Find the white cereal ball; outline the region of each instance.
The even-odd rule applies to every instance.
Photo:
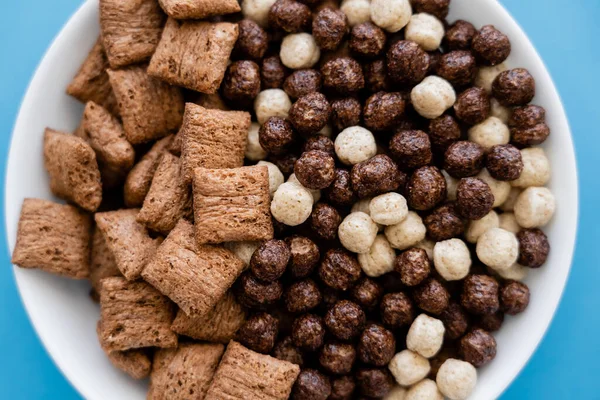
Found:
[[[303,186],[298,180],[295,175],[295,173],[292,173],[289,177],[287,181],[288,182],[292,182],[297,184],[301,186],[310,193],[313,199],[313,203],[317,203],[320,200],[321,196],[321,191],[317,189],[309,189]]]
[[[522,192],[517,199],[514,209],[514,213],[518,224],[524,228],[535,228],[544,226],[550,221],[554,214],[556,206],[554,197],[550,190],[544,187],[530,187]]]
[[[469,250],[465,243],[460,239],[456,238],[451,239],[435,243],[433,251],[433,260],[436,271],[447,281],[461,280],[468,275],[472,263]]]
[[[259,124],[264,124],[270,117],[275,116],[286,118],[288,117],[289,111],[292,105],[290,98],[282,89],[268,89],[267,90],[261,91],[256,98],[254,104],[254,108]]]
[[[271,203],[271,213],[276,220],[288,226],[296,226],[301,224],[307,220],[312,211],[313,199],[309,191],[297,183],[287,182],[280,185],[275,193]]]
[[[370,7],[370,15],[372,22],[386,31],[394,33],[399,31],[408,24],[412,15],[412,8],[409,0],[372,0]]]
[[[406,396],[404,400],[444,400],[444,396],[442,394],[439,390],[436,383],[432,380],[429,379],[425,379],[420,382],[409,389]]]
[[[404,250],[415,245],[424,239],[426,235],[426,228],[420,216],[416,213],[410,210],[407,217],[399,224],[389,226],[385,228],[385,235],[392,246],[393,247],[400,250]]]
[[[344,0],[340,6],[340,10],[344,12],[347,16],[348,22],[351,27],[360,24],[370,21],[371,17],[370,12],[370,0]]]
[[[486,168],[483,168],[477,176],[477,177],[485,182],[489,186],[494,198],[493,208],[498,207],[504,203],[507,199],[510,193],[511,189],[511,185],[509,182],[501,181],[494,179]]]
[[[280,57],[283,64],[290,69],[294,69],[311,68],[317,63],[320,57],[320,50],[313,36],[307,33],[288,34],[282,41],[280,49]]]
[[[399,385],[406,386],[410,386],[420,381],[426,377],[431,369],[430,366],[429,360],[410,350],[403,350],[395,355],[387,366]]]
[[[252,20],[262,27],[267,27],[268,23],[268,15],[271,7],[277,0],[243,0],[241,6],[244,17]]]
[[[442,174],[444,177],[446,182],[447,192],[447,199],[451,201],[455,201],[456,199],[457,185],[458,187],[459,180],[451,176],[444,170],[441,170]]]
[[[465,233],[465,239],[470,243],[476,243],[481,235],[491,228],[497,228],[500,226],[500,222],[498,214],[492,210],[487,215],[480,219],[476,220],[470,221],[467,229]]]
[[[550,164],[545,152],[542,148],[527,148],[520,151],[524,167],[522,172],[519,178],[510,182],[514,187],[525,188],[533,186],[544,186],[549,181],[551,172]]]
[[[284,183],[284,175],[276,165],[270,162],[264,161],[259,161],[256,165],[263,165],[267,166],[269,175],[269,186],[271,197],[272,197],[280,185]]]
[[[426,251],[427,255],[430,260],[433,260],[433,252],[436,242],[433,241],[426,238],[421,241],[414,246],[414,247],[422,249]]]
[[[529,270],[529,268],[523,266],[517,263],[508,268],[504,270],[493,271],[504,279],[511,280],[521,281],[527,277]]]
[[[335,148],[335,152],[340,161],[347,165],[353,165],[368,160],[377,154],[377,147],[375,139],[372,133],[368,130],[359,126],[355,126],[344,129],[336,138],[334,144]]]
[[[516,262],[519,254],[519,243],[514,233],[498,228],[492,228],[479,237],[476,247],[476,253],[480,261],[489,267],[495,270],[500,270],[509,268]]]
[[[443,343],[445,330],[443,323],[439,320],[422,313],[414,320],[409,329],[406,339],[407,348],[417,353],[426,358],[430,358],[436,355],[440,349]]]
[[[522,191],[520,188],[512,187],[510,192],[506,200],[500,207],[503,211],[507,212],[515,210],[514,209],[514,205],[519,195]]]
[[[358,261],[364,273],[370,277],[377,277],[393,271],[396,254],[394,250],[390,245],[384,235],[377,235],[371,247],[367,253],[362,254],[358,254]]]
[[[383,398],[383,400],[405,400],[407,393],[407,389],[404,388],[400,386],[394,386]]]
[[[247,145],[245,152],[245,158],[252,161],[257,161],[262,160],[266,158],[268,153],[262,148],[259,142],[259,135],[260,125],[256,123],[251,123],[248,133]]]
[[[490,95],[492,91],[492,85],[497,76],[502,72],[507,70],[507,66],[503,63],[495,66],[485,67],[481,67],[479,70],[475,80],[475,86],[482,88]]]
[[[261,242],[255,241],[244,241],[240,242],[228,242],[224,244],[224,247],[234,253],[239,259],[243,261],[246,267],[248,267],[252,256],[256,249],[260,246]]]
[[[493,145],[508,144],[510,140],[510,132],[508,126],[503,121],[496,117],[492,116],[472,127],[468,131],[468,139],[482,146],[485,150],[489,150]]]
[[[475,367],[469,363],[464,361],[450,358],[445,361],[440,367],[436,377],[437,387],[444,396],[451,400],[466,400],[476,386],[477,380],[477,373]]]
[[[521,228],[516,219],[514,213],[510,212],[505,212],[499,216],[499,228],[503,229],[516,234],[521,230]]]
[[[491,116],[495,117],[502,121],[505,124],[507,124],[512,114],[512,110],[500,104],[498,100],[494,98],[491,98],[490,101]]]
[[[439,117],[448,109],[453,106],[456,100],[456,94],[451,84],[442,78],[435,76],[429,76],[411,90],[411,101],[416,111],[422,116],[429,119],[433,119]]]
[[[372,199],[369,205],[369,214],[373,220],[375,222],[382,225],[394,225],[403,221],[408,214],[408,208],[406,200],[403,195],[393,192],[388,193],[377,196]]]
[[[377,236],[378,228],[376,224],[367,213],[360,212],[351,213],[343,220],[338,229],[338,236],[341,243],[346,249],[352,252],[360,254],[369,252]]]
[[[417,43],[426,51],[433,51],[439,48],[445,33],[444,27],[441,21],[432,15],[424,13],[413,14],[405,30],[405,36],[406,40],[410,40]]]
[[[360,200],[353,204],[351,211],[352,213],[357,212],[363,212],[367,214],[370,214],[370,203],[372,199],[373,198],[365,198]]]

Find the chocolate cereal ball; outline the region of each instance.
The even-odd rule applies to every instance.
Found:
[[[311,214],[310,225],[313,232],[320,238],[324,240],[336,240],[339,226],[343,219],[336,208],[328,204],[320,202],[315,205]]]
[[[402,130],[395,134],[392,138],[389,144],[390,153],[396,161],[401,169],[408,170],[425,166],[431,163],[432,159],[432,154],[431,143],[429,137],[425,132],[418,130]]]
[[[502,310],[507,314],[514,315],[521,313],[527,308],[530,300],[530,292],[528,286],[523,283],[516,281],[506,281],[503,286],[500,292],[500,301]]]
[[[462,87],[471,84],[475,78],[477,71],[476,59],[470,51],[462,50],[455,50],[441,56],[436,69],[437,75],[445,79],[456,87]]]
[[[449,10],[450,0],[410,0],[415,13],[425,13],[430,14],[443,21],[447,17]]]
[[[351,296],[354,301],[367,310],[376,308],[384,292],[383,288],[380,283],[373,279],[368,277],[363,277],[352,289]]]
[[[335,162],[332,156],[325,152],[320,150],[311,150],[302,154],[295,164],[294,171],[296,177],[303,186],[309,189],[317,190],[324,189],[332,183],[335,177]]]
[[[410,248],[401,253],[396,259],[394,268],[400,275],[402,283],[407,286],[416,286],[425,280],[429,275],[431,271],[431,262],[425,250],[420,248]]]
[[[288,71],[281,61],[280,57],[278,55],[274,55],[266,58],[262,60],[261,69],[260,67],[262,88],[264,90],[266,89],[281,88],[283,84]]]
[[[255,251],[250,260],[250,268],[253,274],[259,279],[265,282],[272,282],[280,278],[283,274],[290,259],[290,250],[285,241],[273,239],[265,242]]]
[[[523,147],[527,147],[543,143],[548,137],[550,133],[550,129],[545,122],[545,108],[534,105],[528,105],[523,107],[518,107],[514,109],[508,122],[511,134],[511,140],[516,146]]]
[[[362,107],[360,102],[354,98],[350,97],[333,101],[331,105],[332,110],[331,119],[332,126],[337,130],[341,131],[348,127],[355,126],[360,123],[362,112]]]
[[[310,351],[314,351],[318,349],[323,345],[325,332],[325,327],[322,318],[313,314],[305,314],[295,319],[292,325],[292,331],[291,336],[294,343],[299,348]]]
[[[539,268],[545,263],[550,250],[550,245],[547,237],[542,230],[536,228],[532,229],[522,229],[516,235],[519,242],[519,257],[517,261],[521,265],[532,268]]]
[[[326,97],[321,93],[311,93],[299,98],[292,106],[289,111],[289,119],[296,130],[302,134],[307,135],[313,134],[318,132],[328,123],[331,112],[331,107]]]
[[[261,312],[253,315],[247,319],[237,333],[237,340],[250,349],[260,353],[269,354],[273,348],[278,334],[278,320],[268,313]]]
[[[317,370],[311,369],[305,369],[300,372],[293,386],[291,398],[295,400],[324,400],[328,399],[331,393],[331,384],[329,378]]]
[[[303,355],[301,351],[293,344],[291,337],[287,336],[282,340],[275,344],[273,351],[272,356],[280,360],[286,361],[302,366],[304,363]]]
[[[394,378],[388,370],[387,368],[362,368],[355,373],[357,386],[360,393],[368,398],[381,398],[388,394],[392,389],[394,385]]]
[[[288,176],[293,173],[294,169],[295,162],[297,161],[298,157],[295,153],[285,153],[284,154],[278,155],[270,154],[269,159],[272,163],[276,165],[282,173],[286,176]],[[260,141],[260,135],[259,138]]]
[[[381,367],[386,366],[395,354],[396,342],[393,333],[382,326],[377,324],[370,324],[363,331],[359,338],[357,349],[359,359],[364,363]]]
[[[484,217],[492,210],[494,202],[494,196],[488,184],[479,178],[462,178],[457,185],[457,211],[462,217],[471,220],[478,220]]]
[[[449,305],[450,294],[446,288],[435,278],[428,278],[425,282],[418,286],[413,291],[413,298],[417,306],[421,309],[431,314],[438,315],[442,313]]]
[[[415,318],[415,311],[410,297],[404,293],[400,292],[396,293],[389,293],[384,296],[380,305],[381,320],[383,324],[391,329],[395,329],[404,326],[409,326]]]
[[[271,7],[268,15],[269,25],[274,28],[280,29],[288,33],[295,33],[305,31],[310,26],[312,15],[309,7],[299,2],[292,0],[277,0]]]
[[[235,51],[242,56],[245,57],[256,60],[262,59],[268,47],[268,37],[266,31],[257,24],[257,23],[250,19],[244,19],[238,23],[239,35],[235,47]]]
[[[353,376],[344,376],[332,380],[331,383],[332,389],[331,394],[328,400],[352,400],[353,396],[356,386]]]
[[[490,65],[497,65],[505,61],[511,53],[511,44],[507,36],[498,30],[492,25],[486,25],[479,30],[475,35],[472,41],[472,49],[476,56],[484,63]]]
[[[321,73],[314,69],[300,69],[302,70],[297,70],[287,77],[283,85],[283,89],[292,99],[296,99],[308,94],[321,91],[322,81]]]
[[[461,305],[468,311],[473,314],[480,315],[493,314],[499,310],[499,286],[496,279],[487,275],[470,275],[463,281],[463,289],[461,295]]]
[[[321,72],[323,76],[324,86],[326,88],[337,92],[342,95],[349,95],[355,93],[364,88],[364,77],[361,65],[355,60],[349,57],[340,57],[327,61],[321,68]]]
[[[283,293],[283,285],[278,281],[267,283],[260,280],[255,277],[251,273],[247,272],[240,277],[236,283],[237,300],[246,307],[259,309],[273,304],[279,300]]]
[[[446,183],[445,179],[437,167],[431,166],[426,166],[415,170],[411,175],[406,185],[406,196],[408,204],[412,209],[419,210],[428,210],[434,207],[446,198]]]
[[[334,304],[327,312],[324,320],[327,330],[337,338],[343,340],[350,340],[359,335],[365,325],[366,319],[365,313],[357,304],[347,300],[341,300]]]
[[[387,53],[387,70],[390,78],[395,82],[402,85],[412,86],[422,81],[425,77],[429,69],[430,61],[429,55],[415,42],[405,40],[401,40],[391,45]]]
[[[280,155],[286,153],[294,141],[295,137],[292,125],[285,118],[274,116],[267,119],[267,121],[260,127],[259,134],[259,142],[262,148],[273,155]]]
[[[370,22],[364,22],[353,27],[350,35],[349,46],[351,51],[358,56],[367,57],[375,57],[383,52],[387,38],[385,33],[381,28]]]
[[[389,79],[387,72],[386,61],[383,59],[379,59],[368,63],[364,64],[363,68],[365,80],[365,87],[368,91],[372,93],[376,93],[380,91],[389,91],[391,85]]]
[[[474,26],[470,23],[466,21],[462,20],[458,20],[453,24],[446,30],[445,39],[446,46],[451,50],[467,50],[471,48],[472,41],[477,32]]]
[[[466,222],[462,220],[456,209],[456,205],[453,203],[449,203],[436,208],[433,212],[424,219],[424,223],[427,229],[427,233],[430,238],[435,241],[442,241],[457,237],[463,234],[466,228]]]
[[[406,181],[406,175],[398,169],[398,167],[390,157],[386,155],[376,155],[368,160],[354,165],[351,172],[351,176],[352,188],[359,198],[374,197],[374,196],[403,188]]]
[[[322,296],[318,286],[312,279],[306,279],[306,280],[294,282],[286,291],[284,297],[285,305],[288,312],[295,313],[301,313],[309,311],[319,305],[322,300]]]
[[[526,68],[516,68],[514,69],[502,72],[497,76],[492,85],[492,94],[503,106],[520,106],[525,105],[531,101],[535,95],[535,80]]]
[[[331,156],[335,156],[335,150],[333,141],[329,138],[323,135],[316,135],[308,137],[302,148],[303,152],[307,152],[315,150],[319,150],[325,152]]]
[[[477,87],[473,87],[466,90],[459,95],[454,106],[455,116],[461,121],[470,125],[476,125],[486,120],[490,115],[491,109],[489,96],[484,89]]]
[[[496,349],[497,345],[493,336],[487,332],[481,329],[475,329],[460,339],[459,346],[459,353],[463,359],[476,367],[481,367],[494,359],[496,355]]]
[[[483,167],[485,155],[483,147],[473,142],[465,141],[458,141],[449,146],[444,155],[444,168],[452,177],[461,178],[477,175]]]
[[[285,238],[285,241],[288,245],[290,249],[290,262],[288,266],[288,269],[293,278],[303,278],[309,276],[317,266],[320,258],[320,252],[318,246],[313,241],[306,237],[296,235]]]
[[[486,156],[486,167],[491,176],[495,179],[501,181],[511,181],[519,178],[523,170],[524,166],[520,150],[514,146],[509,144],[504,145],[494,145],[489,151]]]
[[[325,344],[321,350],[319,356],[319,364],[329,373],[337,375],[345,375],[350,373],[354,364],[356,357],[356,351],[353,345],[351,344],[335,342],[331,342]]]
[[[338,9],[335,9],[328,7],[322,9],[314,16],[312,24],[312,34],[318,46],[324,50],[336,50],[349,30],[348,20],[344,12]]]
[[[462,306],[452,301],[447,308],[440,314],[440,319],[443,323],[445,328],[445,333],[448,338],[454,340],[459,338],[465,334],[469,326],[469,321],[468,316]]]
[[[461,130],[459,125],[451,115],[446,114],[434,119],[429,122],[429,137],[432,145],[438,149],[444,151],[452,144],[460,140],[461,136]]]
[[[320,279],[328,286],[334,289],[345,291],[349,289],[361,276],[361,268],[356,258],[350,253],[343,249],[330,249],[324,256],[318,271]]]
[[[406,103],[401,93],[396,92],[390,93],[382,92],[378,92],[367,99],[364,106],[363,115],[364,123],[367,128],[373,131],[383,131],[392,129],[402,118],[404,115]]]
[[[261,87],[260,69],[258,65],[252,61],[243,60],[234,62],[228,67],[223,80],[222,89],[223,96],[228,100],[234,103],[245,105],[250,104],[253,99],[259,94]]]
[[[325,190],[325,197],[332,203],[339,206],[351,206],[356,200],[356,196],[352,188],[350,174],[347,170],[338,168],[335,172],[335,177],[333,183]]]
[[[498,331],[501,327],[503,323],[504,319],[504,312],[498,310],[496,313],[485,315],[480,316],[477,322],[477,327],[490,332]]]

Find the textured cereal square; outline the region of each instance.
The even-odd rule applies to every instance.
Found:
[[[270,211],[270,200],[268,170],[266,166],[253,166],[230,169],[213,169],[197,168],[195,172],[193,186],[195,227],[196,231],[196,240],[198,244],[264,240],[269,240],[273,238],[274,231]]]
[[[178,345],[177,335],[169,329],[174,316],[174,304],[167,298],[147,283],[142,281],[131,282],[121,277],[110,277],[102,280],[100,287],[100,307],[101,317],[99,327],[99,336],[102,347],[109,352],[122,351],[147,347],[174,348]]]
[[[37,268],[52,273],[76,279],[83,279],[89,277],[89,263],[91,227],[91,216],[70,205],[64,205],[45,200],[28,198],[23,201],[18,227],[16,244],[12,257],[12,263],[24,268]]]
[[[101,177],[95,152],[86,141],[71,134],[60,132],[50,129],[46,129],[44,137],[44,155],[45,167],[49,174],[51,191],[57,196],[78,205],[85,210],[93,212],[97,210],[102,200],[102,190]]]
[[[181,172],[181,163],[179,158],[169,153],[164,153],[153,177],[151,186],[145,199],[137,219],[151,230],[166,233],[171,231],[182,217],[191,215],[192,202],[190,186],[182,179]]]
[[[150,373],[152,364],[150,358],[147,353],[147,349],[138,349],[123,351],[107,351],[104,347],[103,349],[107,357],[114,367],[126,373],[134,379],[145,379]],[[101,332],[100,327],[101,323],[97,323],[97,333],[99,336]]]
[[[151,238],[147,229],[136,220],[139,209],[123,209],[121,210],[105,212],[95,214],[96,224],[103,234],[107,246],[113,254],[116,264],[123,276],[129,280],[134,280],[139,278],[142,270],[154,255],[159,244],[159,240]]]
[[[231,341],[228,346],[211,383],[206,398],[207,400],[220,399],[232,400],[236,399],[251,400],[287,400],[293,385],[300,371],[299,366],[286,361],[279,360],[267,355],[257,353],[246,348],[237,342]]]
[[[182,218],[159,248],[155,257],[142,272],[142,277],[162,293],[173,301],[187,314],[191,316],[201,316],[210,312],[233,284],[244,268],[243,262],[236,257],[233,253],[223,248],[211,246],[197,246],[195,242],[192,224]]]
[[[243,165],[249,127],[251,119],[249,113],[237,111],[224,111],[204,108],[188,102],[186,105],[182,127],[178,135],[181,136],[182,157],[186,181],[192,182],[194,168],[198,167],[209,168],[237,168]]]
[[[127,140],[133,144],[138,144],[152,141],[163,137],[178,130],[181,124],[184,110],[184,100],[180,89],[152,77],[146,73],[146,68],[141,66],[133,66],[124,69],[116,70],[108,70],[109,79],[116,97]]]
[[[241,11],[240,5],[237,0],[159,0],[159,2],[164,11],[170,16],[177,19],[204,19],[208,17],[234,13]]]
[[[169,83],[200,92],[209,93],[216,93],[224,77],[229,58],[238,36],[238,25],[226,22],[214,23],[202,21],[179,21],[169,18],[165,26],[161,40],[150,62],[148,73]]]
[[[224,350],[224,346],[220,344],[204,344],[186,343],[180,345],[178,349],[161,349],[155,353],[147,398],[149,400],[170,399],[168,400],[204,399],[209,386]]]
[[[100,21],[101,35],[108,60],[112,68],[118,68],[147,60],[151,57],[159,43],[166,17],[156,0],[100,0]]]
[[[91,245],[90,270],[89,278],[93,289],[98,294],[100,290],[100,281],[105,278],[110,277],[123,276],[118,268],[112,253],[108,247],[101,231],[96,226],[93,233]]]
[[[227,343],[234,338],[235,335],[244,322],[246,315],[244,310],[236,300],[234,295],[229,291],[217,304],[214,308],[204,315],[197,317],[191,317],[181,310],[178,310],[176,317],[171,328],[176,333],[198,340],[210,342]]]

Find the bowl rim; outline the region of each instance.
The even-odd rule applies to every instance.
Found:
[[[579,178],[576,155],[572,132],[564,104],[553,79],[543,59],[525,32],[517,21],[498,0],[488,0],[492,8],[521,36],[526,38],[525,45],[532,54],[531,57],[541,63],[544,79],[551,83],[551,94],[555,96],[561,111],[560,116],[567,128],[568,148],[564,150],[569,159],[575,179],[574,184],[574,190],[571,194],[572,206],[571,214],[574,220],[574,234],[567,246],[569,263],[565,268],[564,278],[561,285],[559,293],[555,298],[552,310],[543,322],[543,329],[539,329],[534,340],[535,345],[529,347],[511,368],[510,378],[497,388],[492,398],[498,398],[514,381],[517,376],[529,361],[546,335],[561,302],[570,275],[578,232],[579,218]],[[8,212],[9,196],[7,191],[11,161],[15,158],[14,142],[15,134],[19,129],[24,111],[33,100],[32,88],[40,85],[38,82],[45,68],[45,62],[57,49],[64,38],[74,34],[80,28],[82,16],[93,11],[93,7],[97,7],[98,0],[85,0],[67,20],[41,58],[27,87],[21,102],[9,141],[9,150],[5,165],[4,188],[5,186],[4,203],[5,224],[4,229],[8,249],[11,253],[15,245],[8,234],[10,229],[7,216]],[[22,301],[28,317],[32,324],[36,335],[42,343],[46,351],[54,363],[75,390],[85,398],[93,398],[93,393],[81,382],[72,363],[62,357],[60,349],[54,344],[44,326],[31,312],[32,301],[18,274],[18,267],[13,265],[14,278]]]

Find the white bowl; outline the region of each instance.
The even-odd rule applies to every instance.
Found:
[[[493,24],[510,37],[513,50],[507,65],[528,68],[537,80],[537,95],[533,102],[547,108],[547,121],[553,131],[544,146],[552,163],[553,171],[550,187],[556,196],[557,212],[551,224],[544,228],[553,247],[545,267],[532,271],[526,282],[532,290],[531,304],[524,313],[516,317],[508,317],[503,327],[496,335],[499,350],[496,359],[480,371],[477,387],[472,395],[472,399],[490,399],[498,397],[519,373],[540,342],[555,312],[568,276],[575,241],[578,212],[578,190],[575,157],[566,115],[554,85],[542,61],[525,34],[502,6],[494,0],[453,0],[449,21],[461,18],[472,22],[477,26]],[[32,81],[23,102],[13,134],[6,179],[6,219],[9,248],[14,249],[18,219],[22,200],[26,197],[52,199],[43,165],[42,150],[43,131],[46,126],[66,131],[75,130],[82,112],[82,105],[65,94],[65,89],[94,43],[99,33],[97,0],[89,0],[81,7],[57,37],[45,56]],[[135,382],[112,367],[99,346],[95,329],[99,314],[98,306],[89,299],[88,283],[71,281],[38,271],[15,268],[15,275],[23,301],[40,338],[58,366],[79,392],[87,399],[145,399],[146,382]]]

